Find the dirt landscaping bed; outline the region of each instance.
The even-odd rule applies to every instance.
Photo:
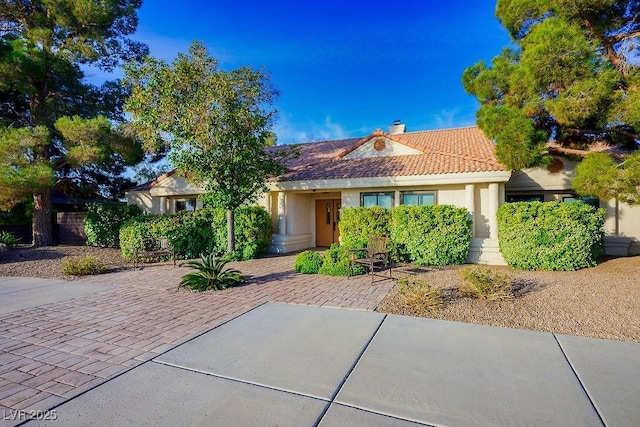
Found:
[[[465,266],[395,270],[394,277],[412,275],[419,277],[432,286],[442,288],[446,297],[444,307],[434,311],[417,311],[405,305],[396,285],[376,310],[381,312],[542,331],[581,336],[640,342],[640,256],[607,260],[596,267],[572,272],[524,272],[511,270],[506,267],[489,267],[494,270],[509,273],[517,289],[517,297],[511,300],[490,302],[461,297],[457,291],[461,282],[459,270]],[[61,246],[36,249],[21,245],[0,257],[0,276],[8,277],[15,276],[73,280],[73,276],[63,276],[60,262],[67,256],[92,255],[106,263],[111,272],[132,266],[123,260],[119,249],[78,246]]]
[[[8,253],[0,254],[0,276],[9,277],[36,277],[54,279],[74,280],[75,276],[66,276],[62,274],[61,263],[64,258],[74,256],[94,256],[107,265],[110,271],[117,271],[129,265],[122,257],[119,248],[102,248],[86,246],[60,246],[33,248],[22,244],[16,248],[12,248]]]
[[[493,270],[509,274],[516,289],[516,298],[504,301],[485,301],[462,297],[457,290],[461,282],[459,270],[465,266],[417,269],[407,273],[417,275],[433,287],[443,288],[445,302],[443,307],[434,311],[422,311],[410,308],[404,302],[397,284],[377,308],[381,312],[473,323],[550,332],[598,338],[640,342],[640,256],[607,260],[593,268],[569,272],[550,272],[546,271],[528,272],[512,270],[507,267],[489,267]],[[407,275],[397,271],[397,276]]]

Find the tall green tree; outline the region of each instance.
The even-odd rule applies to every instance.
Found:
[[[476,97],[481,105],[477,115],[477,123],[487,136],[495,140],[497,157],[505,165],[514,169],[543,165],[549,158],[546,142],[553,140],[567,148],[587,150],[595,143],[603,143],[627,150],[637,150],[640,137],[640,1],[588,0],[497,0],[496,16],[510,33],[514,46],[507,48],[488,65],[482,61],[465,70],[462,78],[465,90]],[[619,167],[614,161],[610,167]],[[590,193],[597,187],[591,186]]]
[[[0,209],[6,209],[28,198],[33,198],[33,244],[37,246],[53,244],[50,189],[61,180],[89,181],[97,189],[109,187],[107,180],[116,178],[123,166],[139,158],[141,151],[134,140],[121,133],[118,124],[124,120],[122,113],[122,96],[127,93],[120,84],[106,83],[100,88],[86,83],[79,65],[86,64],[110,70],[124,61],[140,58],[148,52],[146,46],[125,37],[135,30],[137,23],[137,10],[141,5],[141,0],[103,0],[98,2],[79,0],[0,0],[0,171]]]
[[[230,71],[221,70],[216,59],[210,56],[204,44],[193,42],[187,54],[179,54],[172,64],[149,57],[141,64],[132,64],[125,68],[125,82],[134,88],[125,108],[132,115],[132,126],[149,151],[166,146],[170,147],[169,161],[187,179],[204,187],[214,204],[227,210],[228,249],[231,253],[235,249],[233,211],[241,205],[255,201],[258,195],[267,190],[266,180],[285,171],[282,160],[294,153],[291,149],[267,149],[276,141],[271,130],[277,111],[272,107],[278,93],[265,72],[245,67]]]

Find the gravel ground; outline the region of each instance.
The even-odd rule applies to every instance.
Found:
[[[430,312],[416,312],[405,305],[395,287],[379,306],[378,311],[383,312],[516,328],[535,330],[582,336],[640,342],[640,256],[607,260],[594,268],[570,272],[524,272],[512,270],[506,267],[490,267],[510,275],[518,295],[514,300],[489,302],[460,297],[456,290],[460,283],[459,267],[408,269],[394,272],[394,277],[409,274],[419,276],[427,283],[444,289],[447,298],[444,308]],[[26,246],[20,246],[0,256],[0,276],[21,276],[71,280],[75,277],[61,275],[61,261],[66,256],[92,255],[106,263],[111,271],[117,271],[127,266],[118,249],[80,246],[60,246],[34,249]]]
[[[101,248],[85,246],[62,246],[33,248],[26,245],[11,249],[8,253],[0,254],[0,276],[9,277],[38,277],[52,279],[72,280],[77,277],[63,275],[61,269],[61,262],[65,257],[76,256],[94,256],[107,265],[110,271],[117,271],[128,265],[122,257],[119,248]]]
[[[447,297],[444,307],[432,312],[417,312],[406,306],[396,286],[378,307],[376,311],[456,321],[550,332],[589,337],[640,342],[640,256],[634,257],[611,259],[603,262],[596,267],[572,272],[550,272],[546,271],[528,272],[512,270],[507,267],[489,267],[509,274],[512,279],[512,285],[517,291],[517,297],[511,300],[491,302],[461,297],[456,290],[460,283],[459,267],[435,268],[420,272],[412,272],[434,287],[441,287]]]

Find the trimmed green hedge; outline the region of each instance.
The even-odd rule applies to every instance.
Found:
[[[155,216],[147,215],[135,218],[125,224],[120,231],[120,238],[123,257],[130,260],[133,256],[133,248],[142,241],[166,236],[175,249],[178,257],[185,259],[192,259],[211,252],[220,253],[226,252],[227,244],[226,211],[218,208],[206,208],[190,212],[181,212],[176,214]],[[262,207],[255,206],[236,208],[235,215],[235,223],[236,249],[233,254],[228,255],[230,260],[245,260],[255,258],[266,253],[271,239],[271,219],[268,213]]]
[[[596,265],[603,252],[604,225],[606,214],[605,209],[597,209],[582,202],[578,201],[573,203],[551,202],[528,202],[508,203],[501,206],[497,212],[499,242],[500,250],[507,264],[513,268],[525,270],[574,270]]]
[[[464,263],[468,254],[472,236],[471,229],[472,222],[466,209],[447,205],[423,206],[414,206],[400,205],[389,210],[378,207],[367,208],[363,207],[342,209],[340,225],[341,245],[346,248],[365,248],[369,235],[386,234],[390,236],[389,247],[395,260],[403,262],[411,262],[421,265],[443,265]]]
[[[466,209],[447,205],[438,205],[416,206],[401,205],[391,209],[390,237],[396,252],[396,258],[405,259],[418,265],[440,265],[461,264],[465,262],[468,254],[472,236],[471,228],[472,222]]]
[[[379,207],[346,207],[341,209],[341,216],[339,225],[340,231],[340,241],[342,246],[353,249],[364,248],[367,246],[368,237],[371,235],[378,235],[389,234],[389,225],[391,216],[389,210]]]
[[[111,203],[95,203],[87,205],[87,213],[83,220],[85,233],[87,237],[87,246],[112,247],[117,247],[120,245],[119,234],[120,227],[127,221],[137,216],[142,215],[142,211],[138,206],[117,202]]]

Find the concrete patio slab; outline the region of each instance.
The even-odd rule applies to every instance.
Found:
[[[253,383],[323,399],[331,399],[384,318],[384,315],[347,310],[311,307],[273,303],[267,303],[155,359],[160,362],[211,374]]]
[[[366,427],[375,426],[398,427],[415,427],[425,425],[383,415],[365,411],[360,409],[348,407],[338,404],[333,403],[328,410],[320,422],[319,427],[359,426]]]
[[[420,319],[389,315],[384,322],[336,398],[336,402],[423,423],[435,425],[550,425],[594,426],[602,423],[552,334],[427,319]]]
[[[638,425],[638,348],[640,344],[562,336],[546,333],[348,310],[270,303],[264,304],[102,384],[88,383],[87,391],[55,408],[57,425],[304,425],[339,426],[392,425],[396,426],[433,425],[469,426],[484,425]]]
[[[607,340],[561,335],[556,335],[559,342],[573,368],[606,425],[613,426],[636,426],[640,424],[640,343],[612,341]]]
[[[37,288],[41,288],[52,285],[65,283],[65,281],[59,280],[44,279],[38,278],[16,277],[0,277],[0,295],[14,292]]]
[[[34,278],[3,278],[0,282],[0,314],[4,314],[20,310],[32,308],[47,304],[63,301],[94,293],[114,289],[113,285],[93,283],[87,283],[80,281],[63,281]]]
[[[128,425],[151,426],[181,425],[190,426],[241,426],[264,425],[293,426],[314,425],[328,403],[324,401],[235,381],[228,380],[152,362],[148,362],[133,370],[56,408],[57,420],[41,422],[45,425],[87,426],[91,425],[110,426],[124,426]]]

